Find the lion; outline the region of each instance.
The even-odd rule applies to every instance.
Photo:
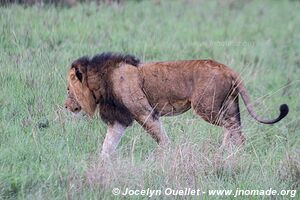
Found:
[[[160,117],[178,115],[191,109],[204,120],[210,123],[224,128],[224,137],[221,148],[231,145],[241,146],[245,141],[245,137],[241,131],[241,123],[239,105],[239,95],[241,96],[250,115],[260,123],[271,124],[278,122],[288,114],[290,108],[285,104],[280,105],[280,113],[277,118],[270,120],[263,119],[256,114],[247,91],[239,75],[228,67],[213,60],[186,60],[142,63],[134,56],[115,53],[102,53],[91,58],[87,57],[81,57],[73,62],[68,73],[68,95],[64,107],[75,113],[83,110],[92,118],[98,108],[101,119],[109,126],[102,147],[102,156],[110,156],[116,149],[126,128],[135,120],[153,137],[160,147],[166,147],[169,143],[169,139],[162,125]]]

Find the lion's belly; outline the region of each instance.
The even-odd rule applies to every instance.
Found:
[[[178,115],[185,112],[191,108],[191,104],[189,100],[179,100],[175,101],[171,101],[173,102],[167,101],[160,101],[154,105],[153,106],[153,107],[158,115],[163,116],[171,116]]]

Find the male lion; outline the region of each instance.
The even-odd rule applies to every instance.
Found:
[[[101,118],[108,124],[108,130],[103,144],[102,155],[109,155],[114,152],[126,128],[135,120],[153,137],[160,146],[164,146],[168,144],[169,140],[163,128],[159,118],[162,116],[171,116],[180,114],[192,108],[195,112],[206,121],[212,124],[224,127],[225,131],[222,147],[227,147],[230,143],[238,146],[244,143],[245,139],[240,129],[241,125],[238,98],[240,94],[251,116],[258,121],[265,124],[273,124],[279,121],[288,114],[288,106],[284,104],[280,106],[280,114],[276,119],[270,120],[265,120],[261,118],[255,113],[248,94],[239,76],[232,70],[224,65],[212,60],[198,60],[140,63],[138,59],[130,55],[125,55],[110,53],[103,53],[92,58],[84,57],[80,58],[73,62],[68,74],[68,96],[65,105],[71,112],[79,112],[81,109],[91,116],[93,116],[98,106]]]

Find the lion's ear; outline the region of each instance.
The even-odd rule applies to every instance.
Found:
[[[83,75],[79,68],[76,68],[75,70],[75,74],[77,78],[80,82],[82,82],[83,76]]]
[[[77,79],[81,82],[85,81],[84,80],[85,75],[87,71],[87,68],[89,64],[89,58],[87,57],[82,57],[76,60],[72,63],[71,69],[75,69],[75,74]]]

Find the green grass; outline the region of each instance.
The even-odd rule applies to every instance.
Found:
[[[152,189],[160,189],[172,187],[177,189],[187,187],[200,189],[206,191],[210,189],[299,189],[300,171],[300,75],[300,1],[247,1],[247,3],[228,1],[167,1],[152,0],[154,1],[129,1],[121,5],[106,5],[84,4],[69,8],[61,8],[48,5],[44,7],[24,7],[17,5],[6,7],[0,7],[0,172],[0,199],[104,199],[117,198],[111,194],[111,188]],[[258,113],[267,118],[275,117],[278,113],[278,106],[282,103],[287,103],[291,109],[289,115],[278,124],[271,126],[256,123],[248,114],[242,104],[242,122],[247,141],[244,151],[233,160],[222,170],[215,170],[212,163],[214,155],[222,140],[222,130],[206,123],[190,112],[177,117],[163,119],[166,130],[172,140],[172,144],[166,157],[161,159],[154,152],[157,144],[136,124],[127,130],[118,149],[118,155],[110,164],[102,165],[97,159],[107,127],[98,119],[75,118],[64,109],[63,105],[66,94],[66,72],[71,62],[82,55],[93,55],[104,51],[112,51],[135,54],[144,61],[211,58],[230,66],[242,75]],[[203,199],[214,199],[222,197],[204,195]],[[274,199],[288,199],[290,196],[275,196]],[[42,123],[47,124],[47,120],[50,124],[44,128],[38,128]],[[146,196],[135,196],[134,199],[146,199]],[[173,199],[166,195],[155,198]],[[264,197],[253,196],[248,199],[260,199]],[[173,198],[200,198],[190,196]],[[118,198],[133,198],[119,196]]]

